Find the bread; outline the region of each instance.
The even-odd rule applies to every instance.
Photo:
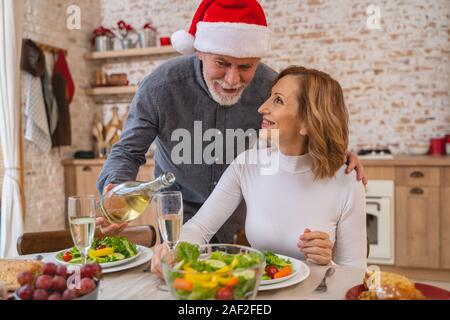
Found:
[[[364,285],[367,290],[361,293],[359,297],[360,300],[421,300],[425,299],[424,295],[416,288],[414,283],[407,278],[401,275],[395,273],[378,271],[372,271],[365,274]]]
[[[0,259],[0,282],[4,284],[8,291],[14,291],[20,287],[17,279],[19,274],[24,271],[28,271],[35,272],[40,271],[44,263],[39,261],[33,260],[18,260]]]

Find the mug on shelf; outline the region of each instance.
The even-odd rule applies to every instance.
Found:
[[[161,36],[160,41],[161,46],[166,46],[171,45],[171,41],[170,37],[162,37]]]

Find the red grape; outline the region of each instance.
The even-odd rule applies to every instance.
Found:
[[[81,295],[85,295],[95,290],[96,286],[95,282],[92,279],[88,278],[84,278],[81,280],[79,292]]]
[[[75,290],[73,289],[68,289],[64,291],[63,296],[62,295],[63,300],[72,300],[77,298],[77,294]]]
[[[25,285],[21,287],[20,287],[18,291],[17,290],[17,295],[18,295],[20,299],[25,300],[29,300],[32,298],[33,294],[33,289],[31,285]]]
[[[62,300],[62,297],[60,293],[58,292],[53,292],[52,294],[48,296],[47,300]]]
[[[96,263],[95,263],[91,265],[91,267],[93,274],[96,277],[94,278],[101,279],[102,277],[102,268],[100,264]]]
[[[64,277],[60,276],[55,276],[52,280],[52,284],[51,288],[52,290],[62,292],[66,290],[67,286],[66,280]]]
[[[56,271],[56,275],[66,278],[68,277],[67,270],[66,266],[62,265],[58,265]]]
[[[49,290],[52,286],[52,277],[51,277],[47,275],[42,275],[38,277],[36,281],[36,288],[38,289]]]
[[[42,274],[52,276],[54,276],[56,273],[57,266],[53,263],[49,262],[50,263],[45,263],[42,270]]]
[[[34,300],[46,300],[48,296],[48,292],[42,289],[38,289],[34,291],[32,298]]]
[[[23,271],[25,272],[21,272],[18,277],[18,281],[21,286],[23,286],[27,284],[32,284],[34,280],[34,274],[30,271]]]
[[[93,278],[94,274],[93,275],[93,270],[91,265],[87,264],[88,265],[83,265],[81,268],[81,278]]]

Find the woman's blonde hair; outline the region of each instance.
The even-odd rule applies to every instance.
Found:
[[[308,132],[308,151],[313,160],[313,171],[316,179],[320,179],[333,177],[337,171],[345,162],[348,145],[348,112],[345,105],[342,89],[339,83],[326,73],[313,69],[309,69],[299,66],[291,66],[281,72],[275,82],[276,83],[282,78],[288,75],[298,76],[299,82],[299,94],[298,98],[299,106],[299,112],[301,119],[305,122]]]

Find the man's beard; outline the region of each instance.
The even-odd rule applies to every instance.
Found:
[[[223,106],[231,106],[238,103],[244,91],[247,86],[246,84],[241,82],[237,85],[233,86],[229,86],[224,80],[208,80],[205,75],[204,78],[210,93],[214,101],[218,103]],[[214,89],[216,84],[225,89],[239,89],[233,94],[226,94],[218,92]]]

